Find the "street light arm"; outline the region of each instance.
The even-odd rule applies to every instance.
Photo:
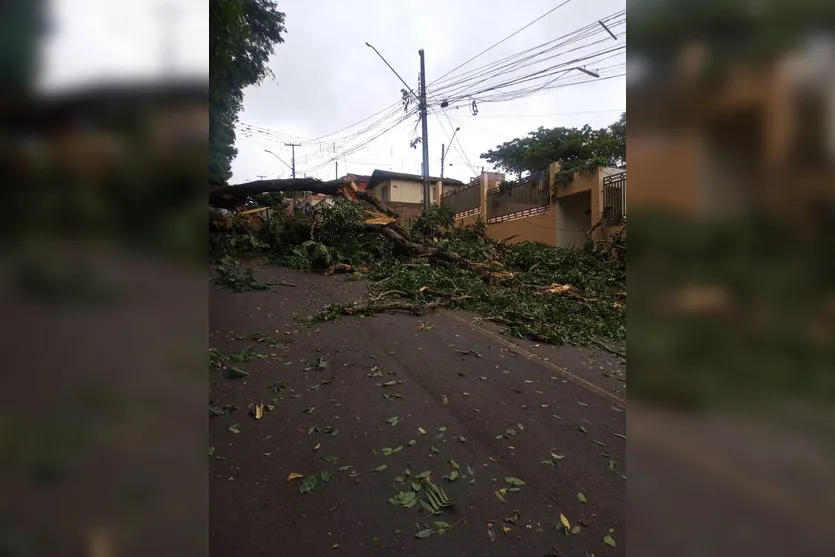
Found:
[[[397,77],[406,88],[415,98],[420,103],[420,99],[418,96],[396,71],[386,60],[375,47],[368,42],[365,42],[366,46],[372,49]]]
[[[264,149],[264,151],[272,155],[284,164],[292,171],[292,167],[282,159],[278,155],[271,151],[266,149]]]

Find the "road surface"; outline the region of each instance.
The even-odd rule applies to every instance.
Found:
[[[606,556],[625,555],[626,536],[625,387],[623,366],[610,354],[515,341],[474,325],[471,316],[441,311],[419,318],[399,313],[318,323],[306,320],[327,303],[353,301],[366,290],[365,282],[264,267],[257,272],[269,281],[292,283],[266,292],[235,293],[213,288],[210,299],[210,346],[226,356],[248,350],[262,355],[244,363],[227,362],[250,375],[230,380],[220,368],[212,372],[211,396],[214,407],[238,409],[210,419],[210,543],[212,555],[415,555],[494,556],[513,555]],[[388,499],[409,488],[411,477],[428,470],[454,504],[432,517],[418,505],[409,509],[391,504]],[[332,474],[332,480],[302,495],[299,490],[302,479],[287,481],[290,474],[311,475],[322,469]],[[417,531],[432,527],[437,520],[454,526],[427,538],[415,538]],[[259,421],[252,416],[250,406],[262,402],[270,405]],[[572,534],[559,527],[562,515],[579,532]],[[525,484],[514,487],[505,478],[520,479]],[[458,479],[446,480],[457,464]],[[616,547],[603,543],[607,535]]]

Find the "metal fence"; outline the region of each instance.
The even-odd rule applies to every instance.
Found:
[[[604,177],[603,182],[603,217],[606,222],[610,224],[619,223],[625,221],[626,211],[626,171]]]
[[[487,191],[487,223],[493,223],[523,218],[542,213],[550,210],[550,188],[547,180],[544,176],[534,175],[522,182],[514,184],[507,184]]]
[[[474,182],[442,194],[441,201],[442,206],[451,208],[455,213],[456,217],[463,217],[480,213],[481,198],[480,193],[480,182]]]

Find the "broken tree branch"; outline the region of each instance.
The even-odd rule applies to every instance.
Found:
[[[318,194],[335,195],[341,188],[352,185],[356,187],[354,178],[349,175],[338,179],[325,181],[314,178],[301,178],[260,180],[229,186],[224,186],[211,190],[209,194],[209,205],[218,208],[233,209],[243,204],[248,197],[266,193],[301,191],[307,191]]]
[[[346,307],[342,308],[343,315],[352,315],[374,313],[378,313],[390,311],[403,311],[418,316],[429,310],[438,308],[448,304],[448,301],[444,301],[438,300],[423,304],[415,304],[402,300],[394,300],[383,302],[373,300],[358,302]]]

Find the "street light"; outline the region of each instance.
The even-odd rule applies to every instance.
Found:
[[[264,151],[272,155],[284,164],[292,171],[292,167],[288,164],[275,153],[267,149],[264,149]]]
[[[271,150],[264,149],[264,151],[272,155],[277,159],[287,166],[292,172],[293,168],[288,164],[284,160]],[[295,213],[296,201],[296,193],[297,192],[293,191],[292,200],[291,199],[292,205],[292,209]]]
[[[441,174],[440,178],[443,183],[445,159],[448,149],[444,149],[442,146],[441,170]],[[456,127],[452,136],[450,140],[450,148],[454,140],[455,136],[460,129],[460,127]]]

